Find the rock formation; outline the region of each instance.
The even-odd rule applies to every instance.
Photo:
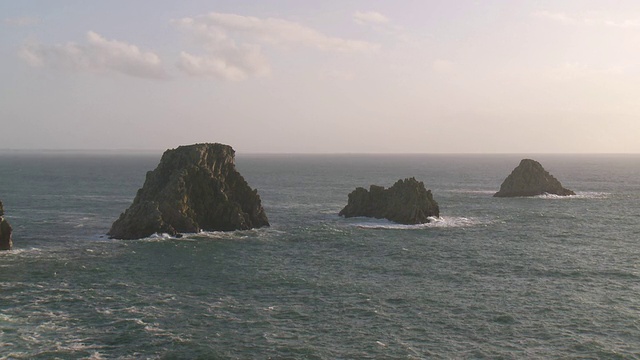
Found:
[[[12,228],[8,222],[4,217],[4,213],[3,206],[2,202],[0,200],[0,250],[11,250],[13,245],[12,238]]]
[[[183,146],[165,151],[157,168],[147,173],[144,185],[137,193],[132,205],[114,222],[108,234],[111,238],[124,239],[135,239],[147,237],[155,233],[165,233],[176,235],[183,232],[194,233],[201,231],[222,231],[241,230],[269,226],[268,220],[256,190],[252,190],[234,165],[235,152],[229,145],[217,144],[199,144]]]
[[[359,187],[348,195],[348,204],[339,212],[339,216],[352,217],[360,216],[378,218],[384,218],[397,223],[406,224],[417,224],[429,222],[429,217],[439,217],[439,206],[433,198],[431,191],[426,189],[423,182],[419,182],[414,178],[399,180],[388,190],[381,186],[371,185],[369,190]]]
[[[563,187],[559,181],[545,170],[539,162],[529,159],[523,159],[520,163],[504,181],[501,186],[499,191],[493,197],[512,197],[533,196],[545,194],[553,194],[562,196],[575,195],[574,192]]]

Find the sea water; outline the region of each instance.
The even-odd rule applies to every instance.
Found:
[[[14,250],[0,253],[0,358],[5,359],[195,359],[356,359],[499,358],[504,359],[591,358],[640,359],[640,155],[537,155],[533,157],[577,195],[568,197],[492,198],[502,182],[524,155],[237,155],[237,168],[259,193],[272,226],[256,230],[191,234],[179,239],[161,235],[134,241],[109,240],[105,235],[113,221],[130,205],[148,170],[156,167],[161,154],[86,153],[7,153],[0,153],[0,198],[14,230]],[[359,218],[344,219],[337,215],[353,188],[373,184],[390,186],[398,179],[413,176],[425,183],[439,203],[442,216],[425,225],[405,226],[382,220]]]

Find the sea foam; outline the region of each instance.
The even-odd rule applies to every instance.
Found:
[[[430,222],[422,224],[408,225],[394,223],[390,221],[382,219],[370,219],[358,218],[359,221],[349,225],[364,229],[375,229],[398,230],[416,230],[430,228],[453,228],[468,227],[486,224],[491,221],[474,218],[449,216],[445,216],[443,217],[429,217]]]
[[[546,199],[556,200],[557,199],[563,200],[572,199],[604,199],[609,197],[610,193],[602,192],[577,192],[576,195],[560,196],[562,195],[550,194],[546,193],[541,195],[535,196],[535,198]]]

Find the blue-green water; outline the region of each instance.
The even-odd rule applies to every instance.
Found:
[[[147,171],[155,168],[161,155],[104,155],[0,153],[0,198],[14,230],[14,251],[0,253],[0,358],[185,359],[356,359],[497,358],[508,359],[587,358],[640,359],[640,156],[533,156],[578,196],[499,199],[491,196],[523,156],[348,155],[334,156],[237,156],[236,164],[251,186],[258,189],[272,227],[244,232],[196,234],[179,240],[162,237],[133,241],[111,240],[103,236],[120,213],[129,206]],[[392,185],[397,179],[411,176],[424,181],[440,205],[442,218],[423,226],[401,226],[378,220],[340,218],[336,215],[355,186]]]

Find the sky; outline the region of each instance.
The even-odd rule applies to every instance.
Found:
[[[640,153],[640,1],[467,0],[325,0],[321,1],[113,0],[19,0],[0,3],[0,149],[162,150],[199,142],[227,143],[241,153]]]

